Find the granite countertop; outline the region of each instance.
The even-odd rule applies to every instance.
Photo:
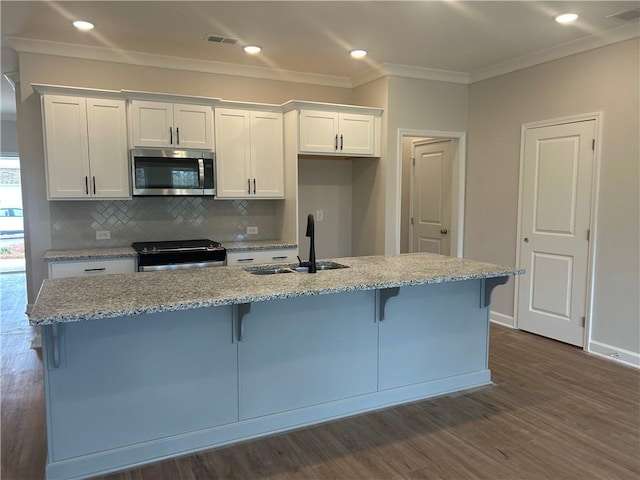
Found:
[[[30,325],[39,325],[100,319],[157,312],[182,310],[343,292],[465,280],[509,276],[523,272],[514,268],[432,254],[422,253],[387,256],[354,257],[331,259],[352,268],[322,271],[315,274],[293,273],[270,275],[252,275],[239,266],[108,275],[89,277],[74,277],[44,280],[30,317]]]
[[[102,247],[78,249],[58,250],[48,250],[45,252],[44,259],[45,262],[65,261],[74,261],[100,259],[110,258],[133,257],[137,257],[137,253],[131,246],[125,246],[121,247]]]
[[[55,250],[47,250],[44,256],[44,262],[71,261],[90,260],[97,259],[130,257],[138,257],[136,252],[131,246],[124,246],[120,247],[101,247],[77,249]],[[297,248],[297,244],[275,240],[263,240],[261,241],[233,242],[221,242],[224,247],[230,252],[237,251]]]
[[[257,241],[229,242],[221,242],[228,252],[251,250],[260,250],[283,249],[289,249],[298,248],[296,243],[285,242],[277,240],[259,240]]]

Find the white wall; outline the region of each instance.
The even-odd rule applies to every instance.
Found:
[[[601,163],[597,229],[593,237],[596,242],[594,307],[592,321],[592,340],[616,348],[640,354],[639,257],[640,229],[639,160],[640,156],[639,39],[634,39],[604,47],[473,84],[470,88],[465,253],[469,258],[510,265],[515,265],[520,130],[523,123],[599,111],[603,112],[603,129],[601,143]],[[496,290],[492,304],[492,309],[508,317],[513,317],[513,280],[507,286]]]
[[[305,237],[307,220],[307,216],[310,212],[315,218],[315,234],[316,258],[321,259],[351,256],[352,228],[352,163],[359,160],[329,159],[316,159],[300,158],[298,165],[299,185],[298,189],[299,233],[299,253],[302,260],[307,260],[309,251],[309,239]],[[324,219],[320,221],[316,214],[317,210],[322,210]]]
[[[17,126],[17,122],[14,120],[0,120],[0,153],[3,155],[17,155],[18,149]]]

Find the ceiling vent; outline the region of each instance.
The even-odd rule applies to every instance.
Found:
[[[605,18],[613,18],[627,22],[636,21],[640,18],[640,8],[636,8],[628,10],[609,15]]]
[[[218,35],[208,35],[205,37],[205,41],[206,40],[213,43],[217,43],[233,45],[237,43],[239,41],[236,39],[222,36]]]

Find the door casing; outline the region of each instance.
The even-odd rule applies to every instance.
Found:
[[[597,245],[597,218],[599,190],[602,126],[602,111],[557,118],[522,124],[521,129],[519,177],[517,230],[515,263],[517,268],[521,268],[520,257],[522,234],[522,221],[524,170],[525,150],[525,136],[528,129],[565,124],[591,120],[595,120],[595,152],[593,165],[592,196],[590,219],[590,238],[588,254],[585,328],[584,333],[583,350],[589,351],[589,342],[591,338],[593,305],[593,295],[595,286],[594,271],[594,262]],[[519,276],[515,276],[514,301],[514,328],[518,328],[518,308]]]

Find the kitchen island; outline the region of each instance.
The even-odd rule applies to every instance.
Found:
[[[291,272],[269,275],[253,275],[240,266],[45,280],[30,316],[31,325],[42,325],[48,448],[47,479],[84,478],[363,412],[489,384],[491,379],[488,363],[488,321],[491,290],[519,272],[513,268],[429,254],[332,259],[347,267],[313,274]]]

